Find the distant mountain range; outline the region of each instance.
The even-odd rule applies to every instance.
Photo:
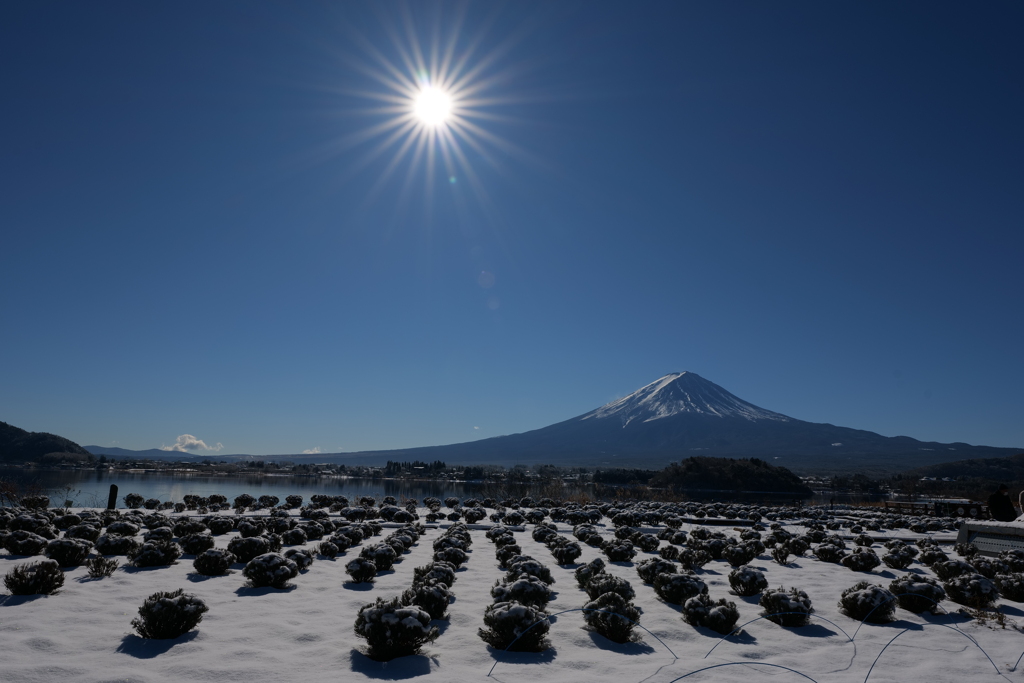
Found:
[[[442,460],[449,464],[551,464],[565,466],[648,468],[657,469],[691,456],[759,458],[802,474],[831,474],[862,473],[879,476],[953,460],[1006,457],[1024,450],[953,443],[923,442],[906,436],[886,437],[869,431],[803,421],[753,405],[691,371],[666,375],[625,397],[580,416],[536,430],[460,444],[393,450],[334,454],[259,456],[264,459],[361,464],[382,464],[387,461]],[[89,451],[123,457],[122,452],[90,446]],[[186,454],[158,451],[162,457],[180,457]],[[218,455],[217,459],[252,458],[239,455]]]

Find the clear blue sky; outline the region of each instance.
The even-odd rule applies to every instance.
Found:
[[[235,453],[331,452],[451,443],[532,429],[581,414],[672,371],[691,370],[762,407],[803,419],[931,440],[1024,447],[1024,229],[1024,8],[1018,3],[599,3],[180,3],[6,3],[0,6],[0,354],[0,420],[90,444],[138,449],[167,446],[186,433]],[[409,154],[367,133],[396,120],[375,98],[395,91],[378,77],[387,62],[403,72],[414,38],[424,52],[450,47],[476,97],[462,112],[478,127],[461,165]]]

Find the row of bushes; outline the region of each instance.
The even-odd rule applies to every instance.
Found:
[[[546,637],[550,628],[545,608],[551,598],[551,585],[555,582],[549,569],[542,563],[523,553],[509,528],[502,525],[496,525],[485,533],[494,545],[499,567],[506,570],[505,576],[492,587],[491,594],[494,602],[484,609],[484,627],[478,630],[479,637],[495,649],[537,652],[550,648],[550,644]]]
[[[456,577],[456,571],[467,558],[467,552],[472,542],[468,529],[463,525],[455,524],[433,543],[434,559],[430,564],[415,569],[413,583],[401,596],[387,600],[379,597],[375,603],[367,604],[359,610],[354,626],[355,635],[367,641],[366,655],[380,662],[418,653],[425,644],[432,642],[439,636],[439,628],[430,625],[432,620],[447,618],[447,609],[452,596],[451,589]],[[406,528],[406,535],[417,531]]]

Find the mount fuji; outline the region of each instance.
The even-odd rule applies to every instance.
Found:
[[[906,436],[886,437],[869,431],[803,421],[753,405],[693,372],[670,373],[620,399],[582,415],[532,431],[457,444],[397,450],[293,457],[321,462],[382,463],[387,460],[442,460],[450,464],[550,464],[564,466],[658,468],[690,456],[757,457],[804,474],[870,473],[880,475],[936,463],[980,457],[1003,457],[1018,453],[1021,449],[924,442]]]
[[[620,399],[579,416],[532,431],[457,444],[395,450],[326,454],[262,456],[267,459],[307,462],[382,465],[387,461],[443,461],[449,464],[548,464],[567,466],[614,468],[659,468],[692,456],[747,458],[757,457],[801,474],[891,474],[914,468],[973,458],[997,458],[1019,454],[1023,449],[923,442],[906,436],[886,437],[869,431],[804,421],[755,406],[693,372],[670,373]],[[88,446],[89,452],[123,457],[132,452]],[[218,454],[218,459],[253,458]]]

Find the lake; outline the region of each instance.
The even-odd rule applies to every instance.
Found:
[[[472,482],[352,478],[333,476],[258,475],[246,474],[215,475],[181,472],[102,470],[61,470],[0,468],[0,479],[13,480],[26,491],[39,492],[50,496],[53,504],[63,503],[64,488],[71,487],[70,497],[76,506],[105,507],[110,485],[118,485],[118,507],[124,507],[123,498],[127,493],[138,493],[144,497],[179,502],[188,494],[203,496],[219,493],[231,500],[245,492],[254,496],[273,495],[282,500],[288,495],[297,494],[307,499],[314,494],[343,495],[351,500],[370,495],[378,500],[389,495],[399,500],[432,496],[442,499],[451,496],[460,498],[505,498],[510,494],[500,485]],[[766,494],[715,492],[687,492],[687,498],[698,501],[726,500],[739,503],[755,503],[784,504],[792,502],[792,497]],[[884,496],[861,494],[820,492],[802,502],[806,505],[824,505],[830,502],[849,504],[882,501]],[[581,492],[596,498],[593,485],[585,485]],[[558,497],[552,492],[530,491],[530,495]],[[564,489],[563,497],[579,489]],[[526,494],[520,490],[515,497]]]

